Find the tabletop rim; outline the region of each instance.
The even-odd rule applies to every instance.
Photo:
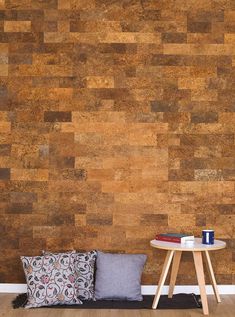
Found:
[[[210,251],[224,249],[226,246],[226,242],[224,241],[215,239],[215,244],[211,245],[206,245],[198,242],[198,240],[201,240],[201,238],[195,238],[196,242],[196,245],[192,246],[188,246],[184,244],[177,243],[171,242],[162,241],[154,239],[150,241],[151,248],[152,247],[158,249],[178,251]],[[156,242],[161,244],[159,244],[157,245]]]

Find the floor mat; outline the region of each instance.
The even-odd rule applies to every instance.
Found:
[[[83,305],[62,305],[50,306],[47,308],[55,308],[59,309],[63,308],[82,309],[152,309],[152,303],[155,296],[149,295],[143,296],[143,301],[121,301],[107,300],[87,301],[83,301]],[[202,307],[200,297],[200,295],[190,294],[185,294],[181,293],[175,295],[170,299],[165,295],[160,296],[159,304],[158,305],[158,309],[187,309],[200,308]],[[14,309],[24,307],[27,301],[27,294],[26,293],[20,294],[12,301],[12,306]]]

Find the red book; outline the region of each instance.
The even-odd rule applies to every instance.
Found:
[[[156,240],[170,242],[178,243],[182,243],[188,240],[193,240],[195,236],[186,234],[170,233],[166,233],[168,234],[157,234],[155,238]]]
[[[166,238],[166,236],[156,235],[155,239],[160,241],[173,242],[177,243],[181,243],[181,238],[175,237],[171,237],[167,236]]]

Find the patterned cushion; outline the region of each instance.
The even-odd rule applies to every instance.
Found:
[[[27,308],[65,304],[82,304],[81,300],[77,298],[78,278],[76,271],[74,269],[74,254],[63,253],[65,254],[51,254],[40,256],[28,257],[22,256],[21,258],[26,278],[27,284],[28,301],[25,307]]]
[[[75,268],[78,274],[78,298],[84,300],[88,300],[92,299],[93,300],[95,299],[94,290],[94,279],[95,263],[97,255],[97,251],[89,251],[91,252],[81,253],[76,253],[75,258]]]
[[[95,299],[94,288],[94,278],[95,264],[97,256],[97,251],[93,250],[94,251],[87,252],[85,253],[79,252],[75,254],[75,261],[74,263],[75,269],[78,275],[78,291],[77,295],[79,299],[84,300],[93,300]],[[43,251],[43,254],[54,254],[47,251]],[[76,252],[74,251],[69,251],[65,253],[67,254]]]

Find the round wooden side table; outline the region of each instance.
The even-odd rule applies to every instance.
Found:
[[[221,302],[210,258],[209,251],[217,250],[222,249],[226,247],[226,243],[219,240],[215,240],[213,245],[206,245],[201,243],[201,238],[195,238],[194,243],[191,247],[186,244],[184,244],[153,240],[150,243],[151,246],[158,249],[163,249],[168,251],[165,260],[160,278],[155,297],[153,303],[152,308],[156,309],[158,304],[163,285],[166,279],[169,268],[173,259],[170,281],[168,297],[172,298],[177,275],[181,258],[182,252],[186,251],[187,252],[191,251],[193,254],[193,256],[196,272],[201,297],[203,312],[207,316],[209,313],[206,293],[204,271],[203,267],[202,254],[204,255],[208,269],[209,274],[216,299],[218,303]]]

